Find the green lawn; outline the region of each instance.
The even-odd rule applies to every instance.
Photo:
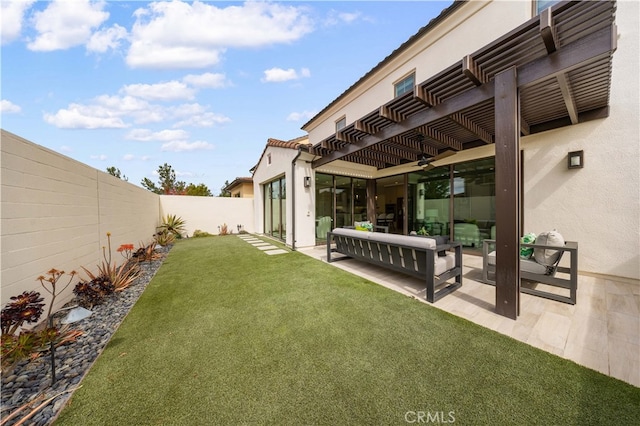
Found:
[[[640,389],[476,325],[296,252],[274,256],[266,255],[235,236],[180,240],[75,394],[55,425],[128,425],[291,424],[358,425],[451,422],[458,424],[573,424],[638,424],[640,417]]]

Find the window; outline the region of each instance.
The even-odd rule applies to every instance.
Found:
[[[337,132],[346,127],[346,117],[343,117],[337,121],[336,122],[335,126],[336,132]]]
[[[271,163],[271,154],[269,154],[271,153],[267,154],[267,164],[270,165]]]
[[[559,2],[559,0],[534,0],[535,5],[535,9],[536,15],[538,15],[544,10]]]
[[[399,96],[410,91],[412,92],[414,88],[415,82],[415,74],[413,73],[406,77],[394,85],[395,97]]]

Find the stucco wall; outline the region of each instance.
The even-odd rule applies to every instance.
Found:
[[[254,222],[253,199],[249,198],[220,197],[181,196],[173,195],[160,195],[161,215],[177,215],[186,221],[185,230],[190,237],[196,229],[216,235],[220,232],[217,227],[227,223],[228,231],[238,232],[237,225],[242,225],[244,230],[248,232],[254,232]]]
[[[293,224],[295,221],[295,247],[315,246],[315,218],[314,195],[314,174],[308,161],[312,158],[307,154],[302,152],[295,165],[295,177],[292,176],[292,162],[298,154],[298,150],[287,148],[269,146],[266,150],[253,174],[254,190],[255,228],[258,233],[264,233],[264,196],[263,185],[278,178],[285,177],[286,187],[286,245],[293,246]],[[304,188],[304,176],[311,177],[312,187]],[[295,203],[296,217],[293,221],[293,203]],[[271,163],[267,164],[270,156]],[[293,178],[296,183],[292,185]],[[295,189],[295,197],[292,195]]]
[[[567,127],[523,138],[524,160],[524,179],[525,233],[530,230],[538,232],[555,227],[568,239],[575,240],[580,243],[579,270],[640,279],[640,146],[639,76],[640,38],[637,19],[640,14],[640,3],[621,0],[616,16],[618,28],[618,48],[614,56],[610,103],[610,114],[608,118]],[[585,166],[581,169],[567,170],[567,153],[576,150],[584,150]]]
[[[1,302],[3,307],[12,296],[31,290],[39,291],[48,303],[50,298],[35,279],[53,268],[69,272],[73,270],[80,271],[81,265],[95,272],[95,266],[102,260],[102,246],[106,246],[106,233],[111,231],[113,251],[121,244],[128,243],[150,242],[159,214],[159,196],[2,130],[0,142],[0,264]],[[72,298],[73,284],[56,300],[56,309]]]

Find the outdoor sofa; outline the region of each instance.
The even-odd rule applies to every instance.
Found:
[[[379,232],[372,232],[341,228],[337,228],[327,234],[327,259],[329,263],[336,260],[351,258],[363,261],[425,280],[426,286],[426,300],[431,304],[462,286],[462,247],[460,243],[439,241],[435,238],[398,235]],[[340,253],[348,257],[332,258],[334,252]],[[335,242],[335,249],[331,246]]]

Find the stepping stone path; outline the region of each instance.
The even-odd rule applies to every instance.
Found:
[[[245,234],[237,236],[241,239],[262,251],[268,255],[272,255],[283,254],[288,253],[288,251],[277,247],[256,237],[252,235],[246,235]]]

